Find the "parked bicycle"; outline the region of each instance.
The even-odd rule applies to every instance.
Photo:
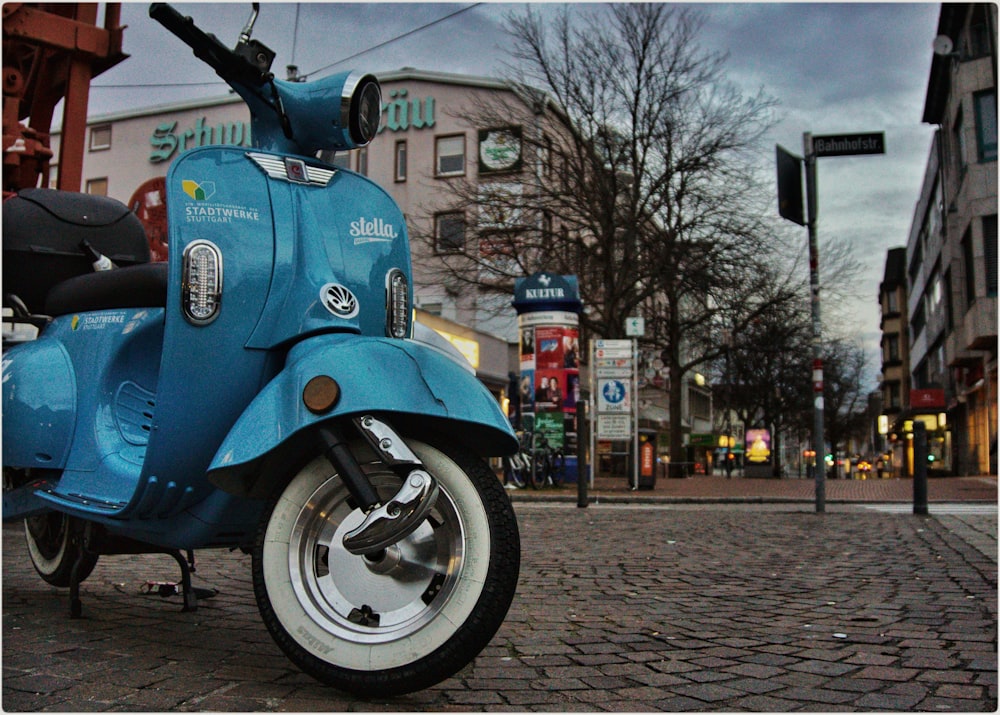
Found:
[[[539,489],[550,486],[555,487],[561,486],[565,475],[565,456],[561,448],[552,446],[543,433],[532,433],[533,442],[530,451],[533,468],[529,469],[529,482],[532,488]]]

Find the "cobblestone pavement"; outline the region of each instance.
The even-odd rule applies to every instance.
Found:
[[[176,579],[174,561],[164,556],[105,557],[82,588],[85,619],[69,620],[67,592],[46,586],[32,571],[17,527],[3,528],[3,708],[7,711],[380,711],[791,711],[995,711],[997,707],[997,513],[932,513],[928,518],[840,505],[819,516],[806,505],[603,505],[580,509],[570,504],[516,503],[524,549],[519,592],[504,626],[481,656],[458,675],[429,690],[401,698],[361,700],[324,687],[297,671],[272,643],[254,607],[247,555],[216,551],[200,552],[196,584],[221,591],[191,614],[180,612],[180,598],[138,595],[143,581]]]

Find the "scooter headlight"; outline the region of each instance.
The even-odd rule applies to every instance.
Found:
[[[206,240],[196,240],[187,246],[183,254],[182,305],[184,317],[192,324],[201,326],[211,323],[218,315],[221,305],[223,268],[221,252],[215,244]]]
[[[381,88],[375,77],[371,75],[359,76],[353,73],[348,79],[342,91],[341,110],[341,126],[346,127],[353,143],[357,146],[365,146],[375,138],[381,119]]]
[[[402,339],[410,336],[410,318],[408,281],[405,274],[400,269],[394,269],[387,274],[386,291],[386,302],[387,310],[386,333],[389,337]]]

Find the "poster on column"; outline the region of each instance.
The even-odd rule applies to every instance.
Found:
[[[563,416],[561,412],[536,412],[534,426],[535,432],[543,435],[551,448],[556,449],[562,449],[566,446],[565,441],[565,432],[563,420]]]
[[[563,369],[563,338],[564,328],[560,326],[540,326],[535,328],[536,352],[535,360],[537,369]]]
[[[564,371],[560,369],[539,369],[535,370],[535,408],[537,412],[562,411],[563,401],[565,393]]]

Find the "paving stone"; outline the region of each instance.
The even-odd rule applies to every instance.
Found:
[[[963,516],[979,529],[949,529],[937,518],[918,519],[839,506],[821,517],[808,511],[701,505],[669,508],[563,508],[516,503],[524,546],[519,593],[499,633],[474,663],[441,684],[404,698],[360,699],[324,686],[294,668],[269,637],[255,606],[247,556],[218,550],[199,553],[198,582],[221,590],[194,613],[181,613],[178,600],[140,597],[134,583],[176,570],[160,556],[103,558],[83,588],[85,619],[66,619],[66,594],[40,582],[24,555],[23,535],[6,526],[3,532],[2,694],[4,711],[226,711],[449,712],[901,710],[995,711],[996,707],[996,563],[967,541],[980,533],[995,546],[996,515]],[[616,540],[623,517],[643,539]]]

